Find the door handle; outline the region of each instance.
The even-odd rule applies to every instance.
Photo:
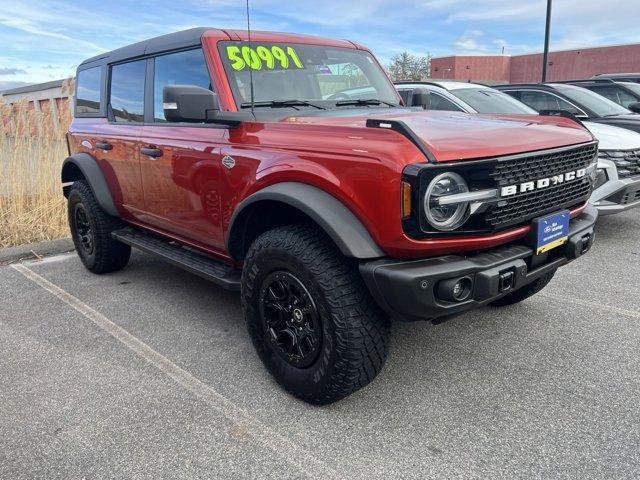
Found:
[[[106,151],[108,151],[112,149],[113,147],[110,143],[106,142],[98,142],[94,145],[96,145],[96,148]]]
[[[163,152],[160,149],[152,147],[144,147],[140,149],[140,152],[145,155],[155,158],[162,156]]]

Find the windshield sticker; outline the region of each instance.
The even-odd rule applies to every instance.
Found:
[[[246,45],[242,46],[236,45],[230,45],[226,47],[226,53],[230,63],[231,68],[237,71],[241,71],[246,69],[259,70],[274,70],[301,69],[305,68],[296,50],[290,46],[278,46],[254,45],[250,47]]]
[[[325,65],[316,65],[316,70],[319,74],[328,75],[332,75],[332,72],[329,66]]]

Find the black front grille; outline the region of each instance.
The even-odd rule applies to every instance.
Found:
[[[499,161],[490,174],[499,186],[513,185],[541,178],[547,178],[551,176],[584,168],[594,159],[597,151],[597,144],[593,144],[572,149],[540,154],[533,153],[529,156],[518,156]]]
[[[599,155],[606,159],[613,161],[617,168],[619,178],[623,178],[632,177],[640,175],[640,150],[629,150],[627,151],[600,151]]]
[[[502,200],[486,214],[485,220],[495,228],[511,226],[555,210],[574,206],[586,200],[591,193],[592,183],[589,175],[569,181],[565,181],[551,186],[513,195]],[[588,167],[597,155],[597,143],[579,147],[505,158],[497,162],[490,174],[499,189],[505,186],[516,185],[579,170]]]
[[[627,191],[623,197],[621,202],[620,203],[624,205],[635,202],[639,200],[640,200],[640,187],[639,189],[634,191],[634,190]]]

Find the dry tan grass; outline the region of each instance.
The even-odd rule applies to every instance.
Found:
[[[65,200],[61,192],[60,171],[61,163],[67,155],[67,148],[65,136],[71,117],[69,107],[66,100],[60,106],[57,116],[49,107],[39,111],[27,108],[27,103],[23,102],[12,105],[0,104],[0,248],[25,243],[60,238],[69,235],[66,217]]]

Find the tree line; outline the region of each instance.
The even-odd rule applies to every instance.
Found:
[[[430,69],[431,59],[430,53],[425,56],[413,55],[405,51],[392,57],[391,62],[388,67],[389,73],[393,81],[418,81],[428,79],[431,75]]]

